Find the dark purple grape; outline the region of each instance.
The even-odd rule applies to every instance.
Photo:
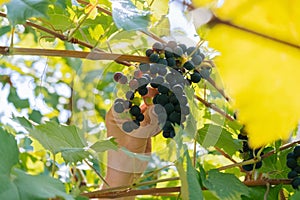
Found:
[[[138,88],[138,91],[141,96],[145,96],[148,92],[148,88],[144,86],[142,86]]]
[[[164,47],[161,43],[157,42],[152,45],[153,50],[158,51],[160,51],[164,49]]]
[[[139,84],[137,80],[135,79],[133,79],[129,81],[129,85],[130,89],[135,90],[139,87]]]
[[[190,70],[194,69],[194,64],[190,61],[188,61],[184,63],[183,67],[188,70]]]
[[[181,49],[184,51],[182,52],[186,52],[187,48],[185,44],[181,44],[177,45],[182,48]]]
[[[139,106],[135,105],[131,107],[129,111],[131,115],[136,116],[140,115],[141,114],[141,110]]]
[[[177,46],[179,47],[175,47],[174,50],[174,56],[177,57],[181,57],[183,54],[183,49],[182,51],[181,47]]]
[[[202,57],[199,55],[193,55],[192,60],[192,62],[196,65],[200,65],[202,61]]]
[[[127,121],[123,123],[122,128],[125,132],[129,132],[128,133],[133,131],[134,129],[132,125],[132,121]]]
[[[136,115],[136,120],[141,121],[145,120],[144,119],[144,115],[142,113],[140,114],[137,116]]]
[[[153,54],[153,50],[151,49],[147,49],[146,52],[146,56],[148,57],[152,56],[150,55]]]
[[[173,49],[177,47],[177,42],[175,41],[169,41],[166,46],[172,49]]]
[[[113,75],[115,76],[113,77],[116,82],[120,82],[118,81],[120,80],[123,75],[124,77],[123,73],[119,72],[117,72]]]
[[[134,97],[134,92],[132,91],[127,91],[126,93],[126,97],[128,100],[132,100]]]
[[[199,72],[195,71],[193,72],[195,73],[191,74],[191,81],[194,83],[199,83],[201,80],[201,74]]]
[[[139,69],[143,72],[147,72],[150,68],[150,64],[146,63],[142,63],[139,65]]]
[[[151,54],[149,58],[150,60],[150,62],[155,63],[157,63],[159,60],[159,55],[154,53],[152,54]]]
[[[115,102],[114,104],[114,108],[115,112],[120,113],[124,112],[125,109],[123,103],[119,102]]]

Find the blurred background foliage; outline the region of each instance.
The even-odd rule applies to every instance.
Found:
[[[203,1],[194,0],[185,13],[193,15],[196,20],[199,14],[198,9],[205,9],[205,16],[210,19],[196,29],[198,34],[208,41],[207,51],[221,53],[214,59],[216,66],[212,76],[221,87],[229,94],[233,107],[210,85],[203,81],[198,92],[232,117],[236,109],[239,122],[229,120],[198,102],[194,105],[197,114],[191,123],[196,127],[188,127],[190,132],[199,130],[199,137],[195,140],[202,145],[205,137],[213,135],[212,129],[217,130],[223,135],[215,145],[239,163],[243,159],[239,152],[242,142],[236,137],[244,123],[249,134],[251,144],[256,147],[272,142],[269,149],[276,149],[282,143],[273,144],[274,140],[281,138],[287,140],[297,125],[300,114],[300,95],[298,91],[300,55],[299,50],[300,31],[298,1],[294,0],[282,1],[277,0],[251,1],[247,0]],[[76,197],[83,191],[97,190],[102,182],[95,171],[105,176],[105,153],[96,152],[96,156],[86,158],[93,169],[84,162],[67,162],[65,156],[60,152],[55,154],[44,147],[39,140],[28,133],[27,122],[14,116],[24,117],[38,124],[42,124],[48,121],[71,125],[76,125],[87,146],[106,139],[104,121],[105,115],[116,95],[116,83],[111,80],[114,72],[128,68],[113,61],[97,61],[68,57],[22,56],[2,56],[0,60],[0,126],[16,137],[19,153],[15,168],[23,170],[31,175],[51,175],[63,182],[66,190]],[[0,46],[10,46],[13,37],[13,47],[87,51],[100,51],[134,55],[140,55],[156,41],[142,32],[129,30],[116,26],[115,20],[122,20],[111,17],[114,1],[102,0],[99,6],[105,10],[90,8],[96,5],[96,1],[82,1],[56,0],[48,1],[38,0],[46,6],[46,12],[41,16],[33,15],[20,20],[17,16],[5,18],[2,14],[0,20]],[[179,173],[172,163],[176,158],[176,150],[174,141],[166,140],[160,135],[153,139],[153,156],[146,172],[141,181],[151,181],[159,179],[177,177]],[[145,16],[136,15],[147,21],[149,29],[162,38],[169,38],[168,0],[136,0],[131,3],[138,9],[151,13]],[[254,187],[246,190],[242,184],[232,188],[233,197],[216,193],[222,186],[203,191],[204,199],[258,199],[265,195],[265,187]],[[207,171],[233,163],[208,143],[205,149],[197,146],[196,161]],[[284,159],[290,149],[264,160],[264,164],[260,171],[270,178],[284,178],[288,172]],[[33,23],[66,37],[64,41],[46,32],[38,30],[29,25],[23,26],[27,18]],[[144,189],[159,187],[173,187],[183,184],[178,180],[138,187]],[[211,172],[209,181],[228,184],[227,178],[236,182],[236,179]],[[242,180],[246,174],[237,167],[223,170]],[[282,188],[282,185],[270,188],[269,199],[274,199]],[[176,193],[166,197],[138,197],[138,199],[177,199]],[[188,144],[192,153],[194,144],[186,136],[183,141]],[[293,193],[291,186],[285,186],[284,191],[286,196]],[[32,180],[17,171],[13,171],[22,180]],[[1,13],[6,13],[9,6],[1,6]],[[84,41],[87,45],[77,44],[77,40]],[[185,162],[182,167],[186,169],[189,165]],[[18,0],[10,0],[12,6]],[[189,157],[183,156],[183,160],[187,161]],[[50,187],[55,186],[60,184],[56,182]],[[72,197],[60,195],[66,199]],[[185,176],[193,177],[192,173]],[[56,126],[53,130],[61,129]],[[55,190],[54,194],[61,194]],[[39,189],[32,191],[38,193]],[[13,141],[6,137],[7,141]]]

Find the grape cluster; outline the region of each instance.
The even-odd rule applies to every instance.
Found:
[[[210,76],[211,70],[210,66],[206,65],[201,65],[205,57],[196,47],[188,47],[184,44],[178,44],[174,41],[169,41],[166,45],[158,42],[154,43],[151,49],[147,49],[145,53],[151,63],[140,63],[136,68],[130,81],[122,72],[116,72],[114,76],[114,80],[121,84],[128,84],[130,90],[126,92],[126,99],[117,99],[114,103],[114,108],[116,112],[121,113],[128,110],[131,115],[131,119],[122,125],[123,131],[130,132],[139,127],[141,121],[143,121],[144,117],[135,99],[147,95],[150,88],[156,91],[151,103],[155,105],[154,110],[157,116],[165,138],[173,138],[175,135],[174,125],[182,126],[190,112],[189,110],[187,97],[184,92],[184,88],[194,83],[199,83],[203,77],[205,79]]]
[[[249,147],[248,143],[248,139],[247,135],[243,132],[238,135],[238,139],[239,139],[243,141],[243,149],[239,152],[243,153],[245,160],[243,161],[249,160],[254,158],[254,154],[257,154],[260,149],[258,149],[254,150]],[[241,167],[246,171],[251,171],[255,168],[256,169],[258,169],[262,167],[262,161],[260,161],[254,164],[250,164],[244,165]],[[264,153],[260,154],[263,155],[263,154]]]
[[[300,146],[296,146],[293,151],[287,154],[287,160],[286,164],[291,170],[288,174],[288,178],[293,180],[292,181],[291,184],[294,189],[298,189],[300,185],[300,176],[299,178],[300,170],[300,166],[298,161],[300,157]]]

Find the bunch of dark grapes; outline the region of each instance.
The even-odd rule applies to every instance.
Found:
[[[291,170],[288,174],[288,178],[293,180],[292,181],[291,184],[294,189],[299,189],[300,183],[300,176],[299,178],[300,170],[300,166],[298,161],[300,158],[300,146],[296,146],[293,151],[287,154],[287,160],[286,164]]]
[[[142,97],[148,94],[149,88],[154,89],[156,93],[151,102],[155,105],[154,110],[158,116],[159,121],[165,138],[173,138],[175,135],[174,125],[182,126],[190,112],[189,110],[187,97],[184,92],[184,87],[194,83],[199,83],[203,77],[205,79],[210,76],[210,69],[206,67],[202,67],[201,64],[205,57],[203,53],[198,49],[194,47],[187,47],[183,44],[178,44],[174,41],[169,41],[166,45],[158,42],[154,43],[151,49],[146,49],[146,55],[149,59],[150,63],[140,63],[133,75],[131,80],[129,82],[127,77],[120,72],[115,73],[114,80],[121,84],[128,84],[130,89],[126,94],[126,99],[117,99],[114,103],[115,112],[121,113],[128,110],[131,115],[131,119],[122,125],[124,131],[130,132],[138,128],[141,121],[143,121],[144,117],[139,108],[134,102],[137,93]]]
[[[243,141],[243,147],[242,151],[239,151],[243,154],[244,158],[244,161],[249,160],[254,158],[254,154],[256,154],[258,153],[260,149],[258,149],[254,150],[249,147],[248,142],[248,138],[246,134],[242,130],[241,132],[238,136],[238,140],[239,139]],[[255,168],[256,169],[258,169],[262,167],[262,161],[260,161],[254,164],[250,164],[244,165],[241,167],[246,171],[251,171]],[[264,153],[260,154],[263,155],[263,154]]]

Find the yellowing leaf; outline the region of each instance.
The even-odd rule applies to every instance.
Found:
[[[238,110],[238,119],[245,124],[248,133],[250,146],[256,148],[273,142],[279,139],[285,140],[289,138],[291,132],[300,118],[300,94],[298,90],[300,83],[300,51],[296,48],[285,45],[251,34],[223,25],[217,25],[211,31],[208,36],[211,46],[215,48],[223,54],[215,60],[219,68],[220,74],[224,81],[225,87],[233,99],[235,108]]]
[[[0,0],[0,5],[4,4],[9,2],[11,0]]]

